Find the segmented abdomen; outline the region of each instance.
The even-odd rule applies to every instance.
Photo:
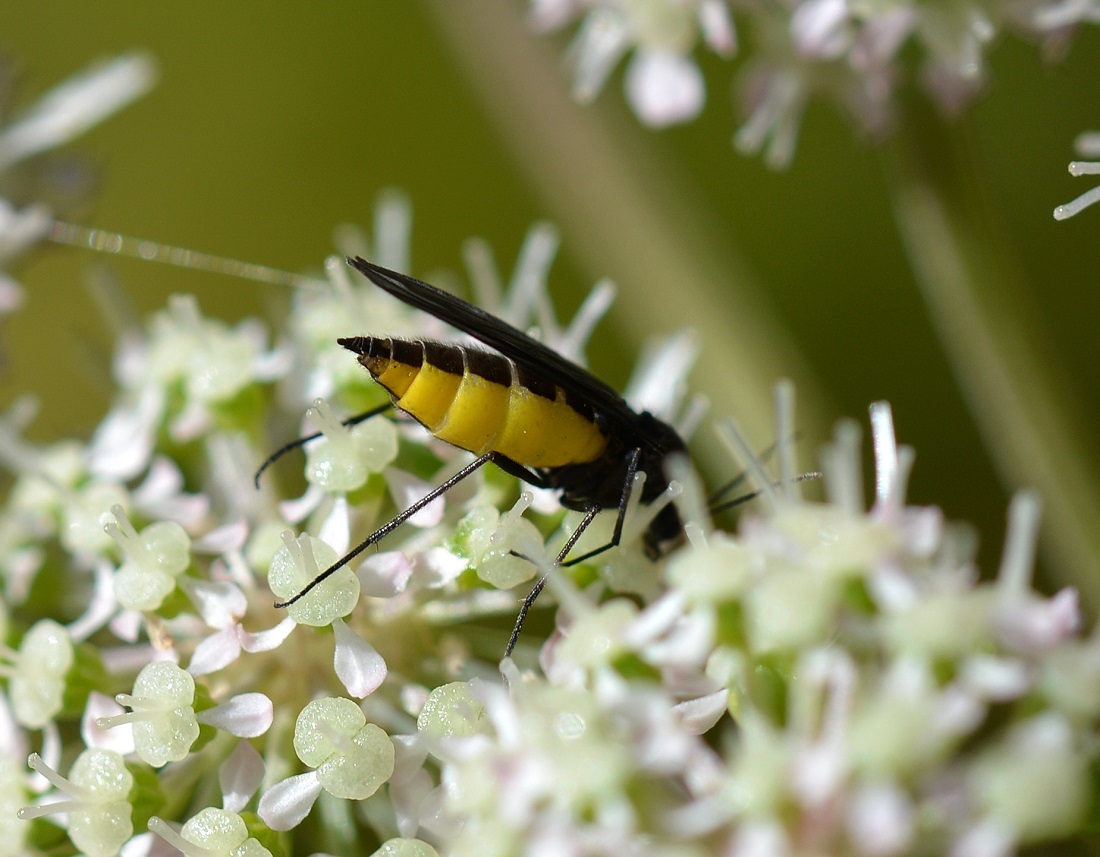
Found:
[[[397,407],[414,417],[438,438],[479,455],[495,450],[522,465],[535,468],[548,468],[587,463],[599,458],[609,442],[595,424],[590,407],[543,377],[534,376],[501,355],[456,344],[374,337],[361,337],[341,342],[359,355],[359,361],[392,396]]]

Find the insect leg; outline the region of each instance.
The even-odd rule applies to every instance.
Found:
[[[375,544],[423,508],[490,461],[512,473],[508,466],[515,463],[496,452],[488,452],[465,466],[458,472],[383,525],[334,564],[322,572],[295,595],[285,601],[275,603],[275,608],[283,608],[297,601],[338,570],[343,567],[369,547]]]
[[[619,504],[615,527],[610,541],[604,545],[566,562],[565,558],[603,507],[595,504],[587,509],[584,517],[561,550],[556,560],[556,566],[570,566],[600,554],[620,543],[628,502],[638,468],[640,449],[634,449],[630,455]],[[510,656],[515,647],[527,614],[544,588],[548,577],[544,576],[539,579],[523,601],[505,652],[505,657]]]
[[[548,575],[544,575],[537,582],[523,601],[507,645],[504,656],[509,657],[517,644],[518,638],[530,609],[546,585]],[[578,526],[561,550],[555,564],[562,565],[562,561],[601,510],[600,506],[596,505],[589,508]]]
[[[261,475],[276,461],[284,455],[292,450],[303,446],[307,443],[322,436],[322,432],[318,432],[302,437],[283,445],[266,458],[254,475],[255,488],[259,489]],[[351,427],[359,424],[395,406],[391,401],[377,407],[341,421],[342,426]]]
[[[600,554],[618,545],[621,539],[630,494],[633,488],[634,478],[637,472],[640,453],[640,449],[634,449],[630,456],[618,508],[618,512],[613,533],[609,542],[578,557],[571,558],[568,562],[563,561],[565,554],[560,555],[558,562],[562,565],[568,567],[582,562]]]

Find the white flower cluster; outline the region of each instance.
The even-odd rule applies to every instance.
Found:
[[[690,120],[701,111],[706,95],[703,75],[692,56],[700,42],[722,59],[745,58],[738,75],[746,119],[735,135],[735,146],[745,153],[763,152],[771,166],[786,166],[793,156],[803,113],[811,97],[826,97],[850,115],[863,133],[881,134],[892,124],[895,94],[906,77],[904,54],[915,55],[921,63],[919,75],[925,89],[943,110],[957,111],[983,87],[987,75],[985,55],[1001,31],[1013,31],[1045,41],[1063,40],[1072,26],[1100,21],[1100,9],[1091,0],[1041,0],[943,3],[918,0],[872,3],[861,0],[794,0],[769,5],[742,0],[530,0],[531,20],[536,30],[554,30],[580,19],[568,56],[574,71],[574,97],[583,102],[593,99],[622,57],[631,54],[624,76],[627,99],[639,120],[654,128]]]
[[[767,474],[730,423],[719,427],[761,494],[734,536],[716,529],[688,463],[671,459],[664,502],[676,502],[687,543],[659,564],[644,558],[640,537],[657,504],[629,507],[621,548],[568,570],[550,568],[546,587],[559,606],[552,634],[526,628],[513,661],[500,663],[518,600],[577,524],[544,492],[521,493],[513,478],[482,470],[415,514],[377,553],[368,551],[283,611],[274,608],[367,534],[462,467],[462,455],[407,422],[382,417],[346,426],[336,416],[376,408],[386,397],[334,340],[364,331],[441,337],[442,328],[353,277],[335,260],[322,289],[301,292],[275,341],[259,321],[230,326],[202,315],[194,297],[177,297],[144,328],[123,334],[114,369],[118,400],[90,439],[35,445],[23,437],[28,411],[19,403],[0,419],[0,460],[13,476],[0,516],[0,830],[0,853],[162,854],[165,843],[192,857],[297,853],[615,855],[945,854],[992,857],[1083,830],[1092,804],[1100,704],[1100,635],[1081,638],[1075,592],[1040,597],[1030,586],[1039,503],[1026,493],[1013,502],[1004,559],[995,580],[978,577],[969,532],[903,500],[913,452],[897,445],[888,407],[872,407],[876,496],[866,511],[855,424],[843,424],[823,454],[825,504],[801,500],[792,449],[792,394],[780,388],[776,479]],[[555,237],[544,227],[533,230],[507,291],[480,244],[467,253],[481,305],[523,329],[536,321],[546,342],[577,359],[610,294],[599,287],[567,328],[555,323],[545,288]],[[680,402],[693,344],[677,337],[630,386],[629,397],[689,434],[701,407]],[[408,270],[409,207],[393,195],[382,199],[372,240],[348,234],[345,249]],[[271,450],[299,434],[306,414],[317,433],[301,471],[283,459],[255,487],[252,476]],[[606,538],[609,513],[577,543],[581,553]]]
[[[441,785],[411,803],[418,811],[406,829],[428,829],[455,854],[675,854],[778,855],[841,853],[875,856],[936,852],[968,857],[1004,856],[1022,844],[1062,837],[1081,829],[1094,794],[1089,768],[1096,761],[1095,724],[1100,711],[1100,635],[1079,639],[1076,594],[1068,589],[1046,600],[1029,588],[1039,504],[1026,493],[1013,501],[1005,556],[997,579],[981,582],[971,562],[969,533],[945,524],[937,509],[905,507],[903,497],[912,451],[896,447],[889,409],[873,407],[877,497],[869,513],[863,510],[857,430],[845,424],[824,456],[828,504],[801,502],[790,483],[770,492],[764,514],[746,514],[738,538],[710,530],[705,518],[693,522],[691,546],[671,556],[665,568],[665,592],[645,607],[617,597],[594,604],[559,579],[560,629],[542,650],[543,677],[506,670],[506,685],[478,680],[437,688],[420,713],[418,739],[441,766]]]

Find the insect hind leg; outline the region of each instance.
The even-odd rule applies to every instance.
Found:
[[[621,540],[629,501],[639,463],[640,449],[633,449],[629,457],[615,524],[612,536],[608,543],[569,560],[565,559],[603,507],[595,504],[586,509],[585,515],[559,553],[555,562],[555,566],[568,567],[590,559],[618,545]],[[523,601],[505,651],[505,658],[512,654],[529,611],[545,587],[549,575],[544,575],[535,584]]]
[[[419,511],[479,469],[486,463],[491,462],[511,473],[510,466],[520,467],[509,459],[496,452],[489,452],[479,457],[465,466],[461,470],[384,524],[335,563],[322,572],[294,595],[284,601],[275,603],[275,608],[284,608],[298,601],[317,586],[368,548],[377,543]]]
[[[504,657],[509,657],[513,652],[529,611],[545,587],[549,574],[541,576],[523,601],[505,651]],[[601,510],[601,506],[591,506],[558,555],[555,565],[560,566],[564,565],[563,560]]]
[[[579,535],[572,539],[565,550],[559,555],[558,564],[568,567],[578,564],[599,555],[620,544],[630,498],[638,468],[640,453],[640,449],[634,449],[630,456],[619,502],[616,520],[612,535],[609,541],[603,545],[587,552],[578,557],[574,557],[564,562],[564,557],[575,542]],[[585,529],[591,521],[587,516],[583,522]],[[598,512],[601,507],[595,507]],[[584,531],[579,526],[578,531]]]

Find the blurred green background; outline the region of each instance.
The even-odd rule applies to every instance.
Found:
[[[571,311],[598,276],[616,279],[620,296],[591,349],[591,364],[600,375],[621,387],[642,339],[691,323],[701,331],[702,355],[695,386],[714,401],[713,414],[738,416],[758,445],[767,445],[768,388],[779,376],[794,375],[800,388],[803,465],[810,467],[833,419],[844,414],[864,420],[868,402],[890,399],[901,439],[919,452],[909,496],[979,525],[985,569],[999,560],[1009,486],[1001,482],[965,405],[916,286],[894,225],[890,192],[895,146],[862,142],[830,105],[810,105],[793,167],[779,174],[734,151],[733,66],[705,56],[709,103],[700,121],[658,133],[644,130],[623,107],[619,75],[590,109],[564,104],[565,77],[559,59],[566,40],[522,34],[523,3],[494,0],[436,3],[5,3],[0,9],[0,48],[18,71],[17,103],[25,103],[96,58],[143,47],[157,58],[161,78],[154,92],[65,149],[92,169],[97,187],[76,216],[86,224],[296,271],[314,269],[331,249],[331,230],[344,221],[368,225],[379,189],[402,187],[414,203],[413,273],[461,265],[460,244],[470,234],[488,237],[506,274],[530,223],[549,218],[561,229],[562,249],[551,280],[559,306]],[[1059,63],[1046,64],[1035,46],[1006,39],[992,51],[989,91],[933,145],[962,153],[1003,237],[1006,257],[1024,278],[1026,316],[1089,437],[1100,424],[1096,323],[1100,310],[1094,253],[1100,210],[1057,224],[1050,211],[1089,187],[1065,173],[1075,134],[1100,125],[1095,83],[1100,77],[1100,38],[1082,31]],[[32,438],[88,434],[107,405],[110,338],[81,282],[89,267],[105,263],[78,250],[45,247],[15,272],[27,286],[27,306],[5,323],[2,399],[35,390],[43,405]],[[233,319],[265,310],[272,287],[109,259],[129,296],[143,312],[159,308],[173,291],[194,291],[207,314]],[[713,483],[734,468],[706,426],[693,444]],[[1082,461],[1086,477],[1096,485],[1093,461]]]

